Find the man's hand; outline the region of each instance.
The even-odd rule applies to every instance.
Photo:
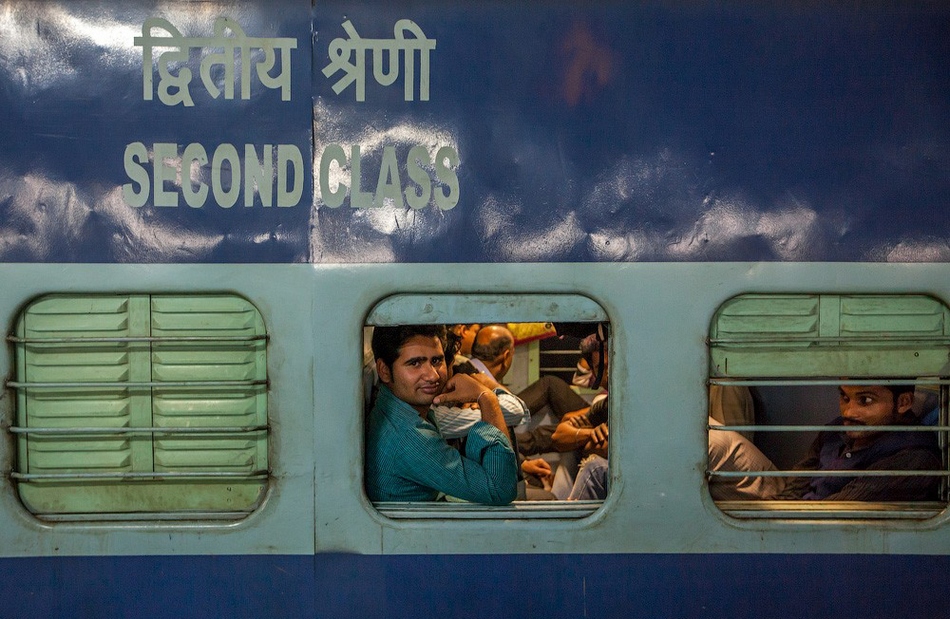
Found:
[[[444,388],[442,393],[434,398],[433,403],[439,405],[445,404],[452,405],[459,405],[469,403],[476,403],[479,396],[485,393],[493,393],[489,389],[471,376],[466,374],[455,374],[449,379]]]
[[[609,433],[607,423],[602,423],[593,429],[590,439],[585,448],[586,450],[606,458],[608,451],[608,443]]]
[[[592,428],[592,425],[586,415],[579,415],[566,419],[565,421],[575,428]]]
[[[547,478],[552,474],[552,470],[549,464],[542,458],[536,458],[538,459],[524,460],[522,463],[521,468],[523,473],[527,475],[532,475],[541,478],[542,480]]]
[[[442,393],[434,398],[433,403],[437,405],[445,404],[454,405],[462,405],[470,403],[478,404],[482,420],[498,429],[509,443],[512,444],[496,394],[470,375],[464,374],[455,374],[446,384]]]

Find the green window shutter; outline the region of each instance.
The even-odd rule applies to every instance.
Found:
[[[25,362],[21,374],[26,382],[45,383],[123,383],[147,374],[148,355],[127,343],[43,343],[43,340],[60,340],[78,338],[116,338],[132,336],[134,323],[130,316],[134,300],[129,297],[106,297],[91,299],[64,297],[47,297],[32,306],[21,322],[21,336],[31,342],[19,345]],[[97,390],[62,387],[21,391],[18,425],[53,428],[120,427],[148,424],[148,395],[121,388]],[[135,453],[133,441],[129,436],[90,435],[70,437],[37,435],[29,440],[21,439],[21,465],[36,474],[51,474],[82,471],[133,471],[133,462],[150,462],[150,447]]]
[[[193,379],[201,381],[242,381],[249,384],[186,391],[176,388],[156,388],[154,404],[155,424],[161,427],[253,427],[266,425],[266,371],[265,340],[252,338],[264,335],[264,325],[258,312],[244,300],[234,297],[179,297],[161,296],[152,299],[152,327],[154,336],[181,338],[211,336],[223,339],[211,345],[204,342],[158,343],[153,347],[152,364],[154,379],[163,382]],[[260,431],[235,437],[216,435],[197,435],[170,438],[162,435],[155,440],[155,470],[182,470],[189,469],[249,472],[266,469],[266,433]],[[223,338],[237,338],[234,342]]]
[[[190,512],[226,512],[239,515],[255,508],[266,488],[267,454],[266,335],[261,315],[249,302],[233,295],[48,295],[28,306],[17,325],[17,404],[18,460],[15,479],[19,479],[20,498],[36,514],[100,514]],[[114,428],[139,430],[118,433],[106,431]]]
[[[923,295],[820,295],[814,294],[780,295],[748,294],[735,297],[721,306],[714,317],[710,333],[710,373],[712,377],[732,378],[759,377],[912,377],[931,376],[943,373],[950,349],[948,308],[937,299]]]

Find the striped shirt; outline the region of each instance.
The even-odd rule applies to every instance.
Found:
[[[481,422],[481,413],[479,409],[453,406],[438,406],[434,405],[431,409],[435,423],[444,439],[461,438],[467,436],[476,423]],[[530,411],[521,399],[503,389],[499,388],[494,390],[505,421],[505,426],[516,427],[525,424],[530,420]]]
[[[436,425],[431,410],[427,420],[422,419],[414,408],[395,397],[386,386],[382,385],[368,421],[365,466],[365,485],[367,494],[372,501],[435,501],[441,493],[467,501],[495,505],[505,505],[515,499],[517,492],[517,460],[507,438],[491,424],[479,421],[469,431],[464,456],[447,444]]]

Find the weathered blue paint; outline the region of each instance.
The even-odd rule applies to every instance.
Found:
[[[3,261],[126,262],[306,262],[309,214],[311,133],[310,114],[309,3],[289,0],[263,4],[233,3],[108,3],[80,1],[76,2],[3,2],[0,6],[0,235]],[[210,158],[217,145],[231,142],[243,156],[244,144],[256,144],[259,157],[263,144],[291,144],[299,147],[304,159],[304,201],[293,208],[243,207],[243,201],[224,209],[211,200],[201,208],[188,207],[182,199],[178,207],[155,207],[152,200],[140,209],[124,203],[121,186],[130,182],[122,162],[127,144],[145,143],[151,154],[154,143],[203,144]],[[200,60],[194,53],[190,59],[192,107],[164,105],[157,96],[159,80],[156,70],[154,100],[143,98],[142,48],[132,45],[149,17],[164,17],[185,36],[210,37],[218,16],[232,17],[250,37],[295,37],[298,47],[292,54],[292,100],[281,101],[280,91],[255,85],[248,100],[241,99],[239,85],[234,99],[212,98],[199,78]],[[219,66],[212,75],[223,80]]]
[[[950,7],[941,3],[881,3],[846,7],[797,2],[766,6],[756,3],[567,3],[319,2],[285,0],[275,3],[162,3],[4,2],[0,64],[0,260],[91,262],[449,262],[805,260],[942,262],[950,258],[950,84]],[[361,146],[361,189],[374,192],[385,146],[395,147],[403,189],[417,187],[406,179],[405,158],[414,144],[457,149],[458,204],[452,208],[329,208],[308,171],[302,199],[290,208],[232,206],[128,207],[122,199],[124,147],[136,143],[294,144],[318,175],[326,145]],[[192,57],[194,108],[142,100],[142,50],[131,44],[149,16],[165,16],[187,36],[210,36],[215,16],[233,17],[249,36],[294,37],[292,101],[281,101],[277,90],[256,88],[250,100],[213,100],[198,83],[199,57]],[[352,86],[338,94],[330,88],[342,74],[325,77],[329,46],[348,19],[363,38],[390,38],[399,19],[412,19],[437,46],[431,54],[430,100],[403,100],[403,73],[391,87],[376,83],[369,54],[365,102],[356,102]]]
[[[486,260],[504,261],[771,260],[946,260],[950,187],[950,100],[947,81],[950,24],[946,8],[911,8],[889,4],[848,8],[798,4],[732,3],[607,3],[603,7],[499,3],[478,7],[425,4],[411,13],[440,44],[433,65],[433,95],[429,105],[401,105],[384,96],[357,106],[316,81],[318,127],[323,113],[340,136],[319,131],[316,144],[342,139],[408,122],[421,133],[446,132],[458,141],[463,200],[452,212],[386,213],[402,225],[361,212],[317,210],[318,256],[360,261],[354,242],[386,245],[395,261]],[[385,4],[352,10],[330,2],[317,10],[314,66],[323,64],[327,39],[338,34],[343,15],[367,31],[380,33],[405,10]]]
[[[836,555],[541,555],[532,557],[501,555],[371,557],[358,555],[278,556],[53,558],[0,560],[4,572],[14,576],[3,580],[3,616],[12,619],[36,617],[105,619],[131,617],[179,619],[217,617],[319,617],[323,619],[399,618],[421,615],[478,619],[487,616],[528,616],[555,619],[583,617],[642,617],[680,619],[718,617],[835,617],[841,619],[924,619],[947,616],[950,606],[946,592],[947,557]]]

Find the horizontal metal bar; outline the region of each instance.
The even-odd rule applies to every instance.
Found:
[[[374,507],[384,516],[394,519],[430,519],[434,518],[450,520],[502,519],[507,520],[530,519],[551,519],[566,518],[577,519],[591,515],[602,505],[602,501],[517,501],[505,506],[491,506],[469,503],[445,502],[417,503],[381,502],[374,503]]]
[[[950,385],[950,378],[877,378],[859,379],[837,378],[794,378],[742,379],[710,377],[707,382],[711,385],[738,386],[805,386],[878,385]]]
[[[58,481],[71,480],[81,481],[86,480],[104,481],[113,480],[145,480],[154,479],[158,480],[171,479],[266,479],[269,475],[269,471],[257,471],[250,473],[245,473],[225,471],[189,472],[174,471],[162,472],[114,472],[92,473],[66,473],[32,474],[13,471],[9,473],[10,478],[19,481],[31,481],[54,480]]]
[[[191,387],[237,387],[266,385],[268,380],[242,380],[238,381],[222,380],[220,381],[164,381],[92,382],[26,382],[10,381],[6,383],[7,387],[17,389],[114,389],[137,388],[168,388]]]
[[[913,519],[920,520],[932,518],[942,513],[946,507],[946,503],[936,502],[880,502],[846,501],[783,501],[775,500],[747,501],[716,501],[716,506],[729,516],[747,519],[834,519],[838,520],[853,519]]]
[[[69,523],[76,522],[86,523],[117,522],[183,522],[190,523],[194,521],[235,521],[243,519],[252,514],[254,510],[244,511],[223,511],[219,512],[197,511],[192,512],[188,511],[175,512],[93,513],[61,514],[38,512],[31,514],[41,521]]]
[[[759,344],[812,343],[818,344],[827,343],[882,343],[893,344],[894,342],[923,343],[938,345],[950,344],[950,337],[944,336],[907,336],[882,335],[852,336],[817,336],[811,335],[797,336],[793,335],[769,337],[761,336],[755,336],[747,338],[707,338],[706,342],[709,346],[730,345]]]
[[[249,336],[114,336],[110,336],[42,338],[23,338],[11,335],[6,337],[9,342],[30,344],[34,343],[47,344],[80,343],[134,343],[141,342],[146,343],[151,342],[168,343],[191,342],[242,342],[265,341],[269,338],[267,334],[258,334]]]
[[[85,427],[65,428],[43,427],[24,427],[14,426],[9,428],[10,433],[17,434],[57,435],[120,434],[150,433],[155,434],[233,434],[259,432],[268,430],[270,426],[264,425],[257,426],[233,426],[211,427]]]
[[[950,471],[946,470],[892,470],[888,469],[876,470],[791,470],[769,471],[712,471],[707,469],[706,474],[710,477],[735,478],[754,477],[945,477],[950,476]]]
[[[732,425],[728,426],[722,425],[706,425],[710,431],[762,432],[883,432],[933,432],[950,431],[950,425],[936,425],[932,426],[926,425],[867,425],[863,426],[845,425]]]

